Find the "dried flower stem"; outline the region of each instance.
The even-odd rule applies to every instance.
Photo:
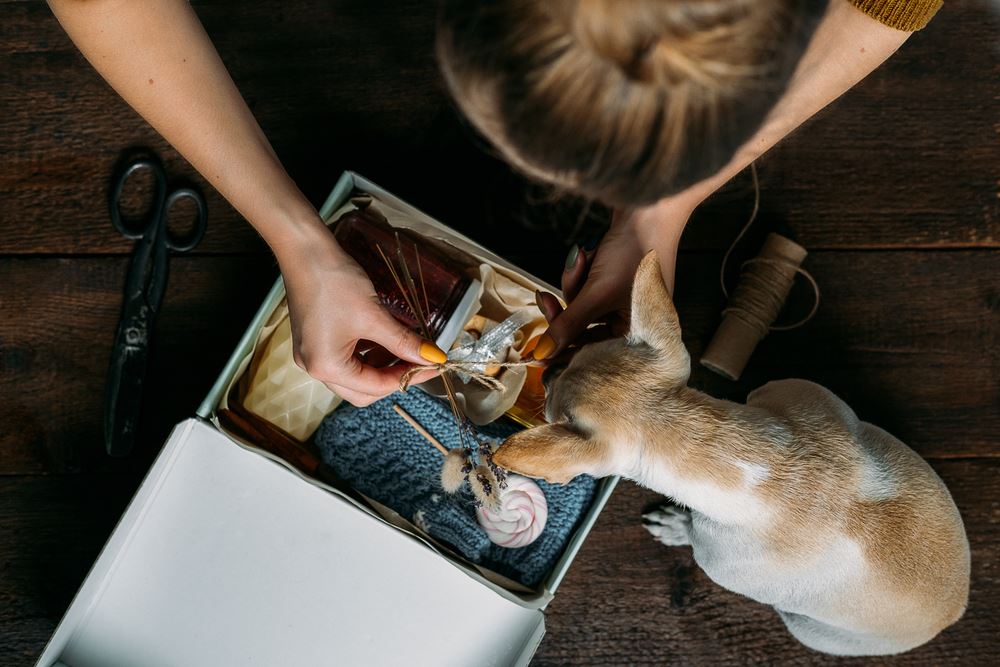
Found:
[[[423,334],[426,338],[430,338],[429,329],[426,321],[415,306],[407,289],[399,275],[396,268],[386,255],[380,244],[376,243],[376,248],[385,263],[404,300],[420,326]],[[398,234],[397,236],[397,246],[398,244]]]
[[[398,271],[384,251],[379,243],[375,245],[412,314],[417,321],[425,338],[430,339],[430,330],[424,311],[420,308],[419,297],[407,263],[403,254],[398,231],[395,235],[396,245],[396,256],[400,266]],[[459,431],[461,446],[466,447],[463,425],[467,421],[459,406],[455,392],[447,371],[442,369],[441,378],[445,387],[451,409]],[[419,252],[414,242],[414,249],[416,253],[425,303],[429,305],[426,287],[423,281],[422,269],[419,265]],[[406,282],[400,276],[401,272],[407,277]]]
[[[446,362],[442,364],[412,367],[401,377],[401,389],[405,389],[414,374],[427,369],[438,369],[443,382],[458,431],[460,447],[450,451],[446,448],[397,403],[392,408],[445,457],[442,473],[442,486],[448,493],[455,493],[466,480],[477,504],[495,509],[499,507],[499,495],[507,487],[506,472],[493,462],[491,449],[480,442],[473,427],[462,411],[449,374],[453,369],[462,367],[462,362]],[[404,255],[400,235],[396,232],[395,266],[379,243],[375,247],[387,267],[399,291],[425,338],[430,340],[431,336],[427,316],[431,311],[417,243],[412,244],[417,263],[417,273],[423,298],[423,305],[411,271]],[[501,391],[504,385],[482,373],[483,377],[479,382]],[[473,461],[473,449],[468,442],[469,437],[476,446],[480,461],[478,467]],[[533,362],[506,362],[499,366],[533,365]]]
[[[415,430],[443,454],[447,456],[449,450],[445,447],[432,435],[414,418],[404,409],[397,404],[393,404],[393,409]]]
[[[421,288],[424,297],[425,311],[428,315],[431,311],[425,282],[420,259],[419,247],[414,243],[414,251],[416,259]]]

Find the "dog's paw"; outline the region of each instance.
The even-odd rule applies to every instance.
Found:
[[[689,531],[691,526],[691,515],[687,510],[671,505],[665,505],[659,509],[643,515],[645,521],[644,526],[653,536],[658,541],[669,546],[690,545]]]

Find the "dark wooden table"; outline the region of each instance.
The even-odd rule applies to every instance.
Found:
[[[251,228],[100,80],[70,43],[42,2],[0,1],[0,665],[30,664],[38,655],[173,424],[192,414],[276,274],[274,261]],[[819,381],[846,399],[864,417],[895,433],[928,459],[953,491],[972,543],[972,594],[966,618],[928,645],[885,664],[995,664],[1000,658],[1000,262],[999,19],[987,0],[950,2],[926,31],[916,34],[895,58],[761,161],[763,213],[744,254],[771,228],[789,232],[812,251],[806,265],[823,287],[823,306],[808,327],[768,337],[738,384],[696,370],[693,383],[717,395],[738,398],[769,379],[797,376]],[[319,204],[344,168],[357,170],[549,280],[556,280],[568,239],[600,227],[601,215],[527,185],[487,153],[461,122],[443,91],[432,53],[434,2],[289,2],[197,2],[197,10],[279,155],[310,198]],[[669,549],[655,543],[641,527],[639,514],[657,495],[624,482],[601,517],[548,611],[548,631],[536,664],[808,664],[834,662],[796,645],[772,611],[717,587],[694,565],[689,548]],[[130,244],[111,228],[104,202],[109,172],[122,150],[145,145],[161,153],[170,171],[202,185],[209,200],[210,230],[194,254],[174,257],[145,394],[141,446],[129,460],[111,462],[102,454],[102,393]],[[678,271],[678,302],[687,341],[696,360],[718,322],[722,299],[716,277],[722,252],[748,213],[751,198],[745,174],[705,205],[687,232]],[[798,294],[791,307],[807,307],[806,295]]]

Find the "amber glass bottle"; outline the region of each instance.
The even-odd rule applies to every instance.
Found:
[[[394,317],[405,325],[435,341],[461,301],[471,281],[456,268],[438,251],[418,235],[408,230],[393,228],[385,218],[371,207],[355,209],[344,214],[334,223],[334,234],[345,251],[361,265],[371,279],[380,301]],[[405,296],[382,255],[391,262],[398,276],[405,282],[402,262],[405,262],[417,293],[418,307],[423,311],[429,331],[423,332],[417,317],[407,302],[407,296],[413,296],[407,287]]]

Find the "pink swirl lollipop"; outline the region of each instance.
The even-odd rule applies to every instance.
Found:
[[[500,510],[494,511],[482,506],[477,511],[477,519],[492,542],[500,546],[510,548],[524,547],[536,540],[544,528],[547,520],[547,502],[543,492],[536,483],[525,477],[511,474],[507,479],[507,488],[500,493]]]

